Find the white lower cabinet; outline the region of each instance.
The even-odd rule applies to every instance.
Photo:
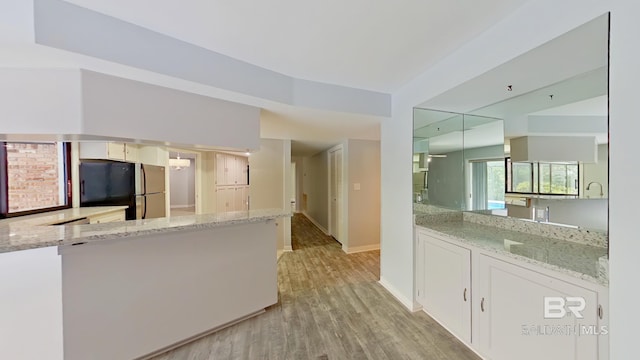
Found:
[[[516,259],[504,258],[477,247],[452,240],[440,238],[438,234],[423,228],[416,228],[416,301],[431,316],[485,359],[498,360],[526,359],[571,360],[608,360],[608,288],[558,274],[557,278],[548,270],[536,271],[534,266],[526,264],[522,267]]]
[[[417,232],[417,252],[420,259],[418,263],[422,266],[418,280],[417,289],[418,301],[429,314],[459,338],[467,343],[471,343],[471,250],[437,239],[424,232]]]
[[[480,255],[478,261],[479,276],[474,308],[478,325],[478,333],[476,346],[480,353],[493,360],[530,359],[586,360],[599,358],[598,337],[594,333],[599,332],[598,325],[598,293],[488,256]],[[548,312],[545,317],[545,298],[549,299]]]

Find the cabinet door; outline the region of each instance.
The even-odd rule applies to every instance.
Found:
[[[126,156],[125,143],[109,142],[108,141],[107,146],[108,157],[109,159],[125,161],[126,160]]]
[[[226,174],[226,180],[227,184],[232,185],[236,185],[238,180],[237,171],[237,156],[227,155],[225,160]]]
[[[244,157],[236,157],[235,169],[236,183],[236,184],[241,185],[247,185],[248,183],[247,170],[248,163],[248,159]]]
[[[216,185],[228,185],[227,178],[227,174],[228,172],[226,162],[227,155],[219,153],[215,155],[216,167],[216,172],[215,176],[216,180]]]
[[[232,211],[239,211],[243,210],[243,208],[242,187],[236,187],[234,188],[233,199],[233,207]]]
[[[235,189],[232,187],[222,186],[216,188],[216,201],[217,207],[216,211],[220,213],[225,212],[232,211],[232,207],[234,206],[234,197]]]
[[[419,248],[425,263],[421,266],[423,273],[423,293],[421,297],[423,309],[454,334],[469,344],[471,340],[471,251],[467,249],[436,238],[425,232],[418,232]]]
[[[137,162],[139,161],[138,150],[139,150],[137,145],[133,144],[124,144],[125,156],[125,160],[128,162]]]
[[[138,145],[137,148],[137,161],[143,164],[161,166],[167,166],[168,156],[168,151],[163,147],[158,146],[142,145]]]
[[[479,255],[479,276],[473,278],[479,284],[474,301],[474,313],[478,322],[477,344],[479,352],[494,360],[530,359],[534,360],[545,359],[579,360],[598,359],[598,336],[583,333],[592,331],[591,326],[597,326],[597,294],[593,291],[484,255]],[[585,308],[578,312],[582,318],[573,314],[570,308],[579,310],[580,304],[569,297],[584,299]],[[545,297],[554,297],[562,302],[553,301],[553,307],[545,311]],[[557,311],[560,303],[566,301],[566,305]],[[566,310],[566,315],[561,313]],[[582,336],[577,335],[582,331]]]

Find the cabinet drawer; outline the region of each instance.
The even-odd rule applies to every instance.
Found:
[[[126,221],[124,209],[120,211],[107,213],[93,216],[89,217],[89,220],[90,224],[95,224],[113,222],[122,221]]]

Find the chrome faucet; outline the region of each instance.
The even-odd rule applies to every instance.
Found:
[[[604,195],[603,191],[603,187],[601,183],[593,181],[594,182],[591,182],[587,185],[586,190],[589,191],[592,184],[596,184],[600,186],[600,196],[603,197]]]

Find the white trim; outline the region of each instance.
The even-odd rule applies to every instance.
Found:
[[[192,204],[188,205],[173,205],[169,208],[173,209],[182,208],[186,208],[195,207],[195,204]]]
[[[407,298],[399,291],[392,285],[383,278],[381,277],[378,283],[384,288],[402,304],[406,308],[413,313],[422,309],[421,307],[417,307],[412,300]]]
[[[292,246],[293,245],[288,244],[290,245],[285,245],[283,249],[284,252],[291,252],[293,251]]]
[[[328,230],[322,226],[308,214],[307,215],[306,211],[302,211],[302,214],[310,221],[319,229],[326,235],[330,235]]]
[[[350,254],[371,251],[380,249],[380,244],[370,244],[372,245],[367,245],[352,247],[346,247],[344,245],[342,249],[345,253]]]

